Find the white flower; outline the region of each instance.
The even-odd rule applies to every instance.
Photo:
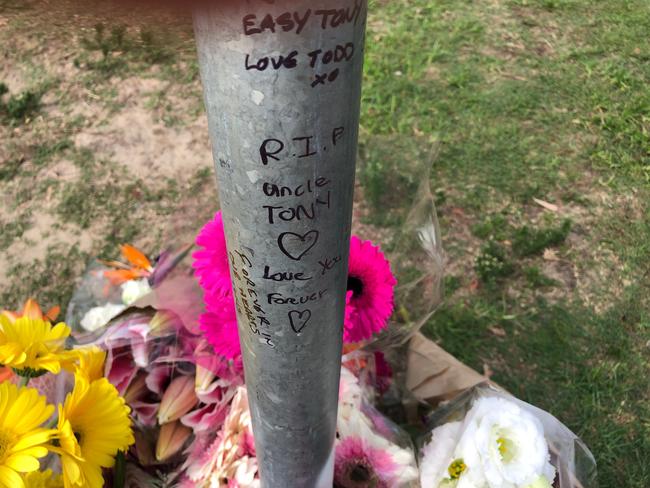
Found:
[[[339,423],[348,420],[353,410],[360,410],[363,396],[362,390],[359,384],[358,378],[346,368],[342,366],[340,381],[338,409],[338,415]]]
[[[260,480],[256,478],[258,470],[257,458],[253,457],[243,457],[235,463],[236,468],[235,473],[232,479],[236,482],[235,486],[239,488],[260,488]]]
[[[121,285],[122,291],[122,301],[128,307],[144,296],[150,293],[152,290],[147,279],[144,278],[139,280],[133,280],[127,281]]]
[[[462,423],[461,421],[444,424],[434,429],[431,434],[431,438],[429,442],[421,451],[420,473],[420,484],[421,488],[439,488],[444,480],[451,480],[448,470],[449,466],[454,462],[454,453],[461,431]]]
[[[532,483],[526,486],[525,488],[552,488],[552,485],[545,476],[541,476],[538,478]]]
[[[548,480],[554,480],[555,470],[550,463],[550,455],[542,425],[538,419],[515,403],[502,398],[487,397],[478,399],[467,414],[463,426],[463,430],[454,457],[463,461],[467,468],[459,478],[457,488],[484,486],[491,488],[524,488],[543,476]]]
[[[243,387],[239,387],[233,399],[230,411],[226,418],[219,434],[213,445],[208,448],[205,454],[205,463],[187,471],[192,481],[201,481],[204,477],[209,476],[209,486],[214,488],[234,485],[243,488],[259,488],[259,481],[257,477],[257,462],[254,452],[251,417],[248,403],[247,390]]]
[[[105,325],[113,318],[126,309],[125,305],[108,303],[109,304],[92,308],[87,312],[81,320],[80,325],[86,330],[92,332]]]

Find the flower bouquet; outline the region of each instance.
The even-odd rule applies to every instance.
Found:
[[[380,487],[384,486],[409,488],[418,486],[418,469],[410,437],[400,428],[371,405],[357,377],[343,366],[342,370],[339,397],[339,409],[337,423],[337,435],[335,447],[335,473],[334,486],[346,488]]]
[[[420,455],[420,486],[424,488],[577,488],[595,487],[595,462],[591,454],[581,441],[555,417],[533,406],[519,400],[497,387],[486,383],[476,386],[435,412],[430,420],[431,425],[436,426],[423,439]]]
[[[104,486],[103,469],[115,467],[119,460],[134,442],[131,426],[130,409],[116,387],[103,376],[103,366],[106,353],[98,348],[90,347],[71,349],[65,345],[72,331],[63,323],[52,324],[58,313],[55,309],[43,314],[36,302],[29,300],[21,312],[3,311],[0,315],[0,362],[5,368],[0,386],[0,485],[4,488],[45,487]],[[59,402],[54,382],[62,382],[64,396]]]
[[[49,419],[38,417],[38,425],[45,433],[36,452],[41,458],[50,452],[57,456],[19,466],[12,476],[30,487],[34,480],[47,478],[52,486],[178,486],[185,487],[222,486],[235,487],[260,486],[241,359],[236,318],[236,303],[233,297],[221,217],[218,213],[196,238],[199,249],[193,256],[194,277],[176,266],[186,252],[169,253],[152,260],[131,245],[120,247],[126,263],[111,260],[92,265],[68,308],[68,320],[74,331],[63,323],[52,327],[49,318],[42,314],[42,328],[52,328],[57,334],[57,351],[64,356],[56,381],[35,380],[34,386],[50,398]],[[336,454],[336,484],[342,487],[381,486],[417,486],[416,452],[408,435],[370,405],[374,388],[343,368]],[[350,272],[345,325],[346,363],[359,374],[373,364],[383,364],[374,377],[390,382],[390,369],[379,352],[365,353],[361,347],[386,328],[393,309],[393,295],[396,282],[384,253],[371,243],[354,237],[351,242]],[[66,423],[68,396],[75,399],[85,377],[102,383],[122,404],[123,423],[100,421],[107,412],[99,409],[91,419],[107,428],[96,430],[107,437],[111,424],[121,425],[128,438],[102,458],[91,474],[75,473],[63,449],[64,433],[45,428],[54,421]],[[91,463],[90,454],[83,449],[85,436],[73,425],[66,438],[76,463]],[[53,417],[50,411],[56,405],[63,413]],[[75,450],[69,439],[76,439],[80,447]],[[10,326],[3,323],[2,330],[10,334]],[[2,394],[12,403],[13,393]],[[17,368],[8,360],[2,361],[6,366]],[[11,373],[11,387],[17,377]]]
[[[30,300],[20,313],[4,311],[0,325],[0,487],[111,487],[256,488],[260,483],[236,319],[243,306],[233,295],[222,219],[219,212],[198,234],[191,267],[180,265],[189,247],[151,259],[132,246],[121,246],[124,261],[103,261],[91,266],[68,307],[66,324],[53,325],[58,309],[44,313]],[[398,240],[412,252],[391,264],[378,247],[353,235],[351,240],[344,328],[344,343],[335,448],[334,488],[374,488],[453,487],[503,488],[594,487],[594,460],[579,440],[555,418],[491,386],[474,386],[484,379],[417,333],[439,303],[442,256],[430,194],[424,196],[410,214]],[[419,454],[404,426],[413,434],[422,425],[417,415],[426,410],[424,400],[437,403],[455,398],[434,411],[428,424],[433,429],[424,437]],[[411,278],[398,286],[394,272]]]

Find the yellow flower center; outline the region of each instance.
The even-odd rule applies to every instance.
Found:
[[[452,480],[458,479],[463,472],[467,469],[467,467],[462,459],[457,459],[452,462],[448,468],[448,472]]]
[[[500,454],[503,461],[507,463],[511,461],[514,457],[515,453],[515,446],[513,442],[509,439],[505,437],[500,437],[497,439],[498,449]]]

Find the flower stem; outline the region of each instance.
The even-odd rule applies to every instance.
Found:
[[[123,488],[125,484],[125,456],[123,451],[118,451],[115,461],[114,474],[114,488]]]
[[[30,378],[26,376],[21,376],[20,379],[19,383],[19,387],[26,387],[28,384],[30,380]]]

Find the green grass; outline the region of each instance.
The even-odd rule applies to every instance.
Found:
[[[6,250],[15,240],[20,238],[23,234],[30,226],[31,222],[30,218],[32,214],[28,213],[19,216],[11,220],[6,221],[0,220],[0,251]]]
[[[524,269],[523,273],[527,281],[531,287],[535,288],[552,287],[558,285],[557,281],[547,276],[536,266],[531,266]]]
[[[650,487],[650,383],[647,378],[650,334],[650,95],[650,45],[645,40],[650,29],[650,4],[642,0],[518,0],[494,2],[400,0],[374,3],[370,17],[362,110],[363,145],[378,148],[377,139],[386,141],[382,150],[362,151],[359,176],[374,224],[397,225],[406,212],[391,204],[393,186],[411,178],[423,144],[434,139],[438,145],[431,181],[437,200],[450,261],[464,270],[445,278],[447,299],[423,331],[480,372],[486,363],[494,372],[494,379],[523,399],[551,411],[586,441],[598,460],[600,486]],[[561,204],[557,213],[544,211],[532,198]],[[610,273],[607,279],[586,278],[598,271]],[[379,218],[388,204],[394,219]],[[495,326],[507,331],[504,338],[490,332]]]
[[[28,90],[15,95],[10,95],[5,103],[1,99],[4,94],[8,93],[8,89],[4,83],[0,85],[0,118],[5,122],[14,125],[23,122],[38,111],[40,107],[40,100],[43,93]]]
[[[476,273],[484,283],[491,284],[500,279],[511,275],[514,271],[514,266],[508,257],[505,248],[497,242],[490,240],[483,246],[479,255],[476,260],[475,267]]]
[[[14,157],[4,162],[0,169],[0,181],[10,181],[18,175],[20,171],[20,168],[24,162],[24,159],[20,157]]]
[[[95,72],[101,77],[110,77],[114,75],[123,76],[137,70],[147,69],[154,65],[172,66],[176,60],[176,51],[181,48],[182,41],[165,30],[158,27],[151,29],[146,28],[130,29],[124,24],[120,23],[110,26],[100,22],[95,24],[91,34],[81,38],[81,45],[83,49],[74,60],[74,64],[77,68],[81,68]],[[89,81],[96,83],[98,78],[91,76]]]
[[[536,229],[528,226],[524,226],[516,230],[513,237],[513,249],[516,254],[522,257],[532,256],[542,253],[545,249],[562,244],[566,239],[571,229],[571,220],[566,220],[557,227],[543,228]]]

